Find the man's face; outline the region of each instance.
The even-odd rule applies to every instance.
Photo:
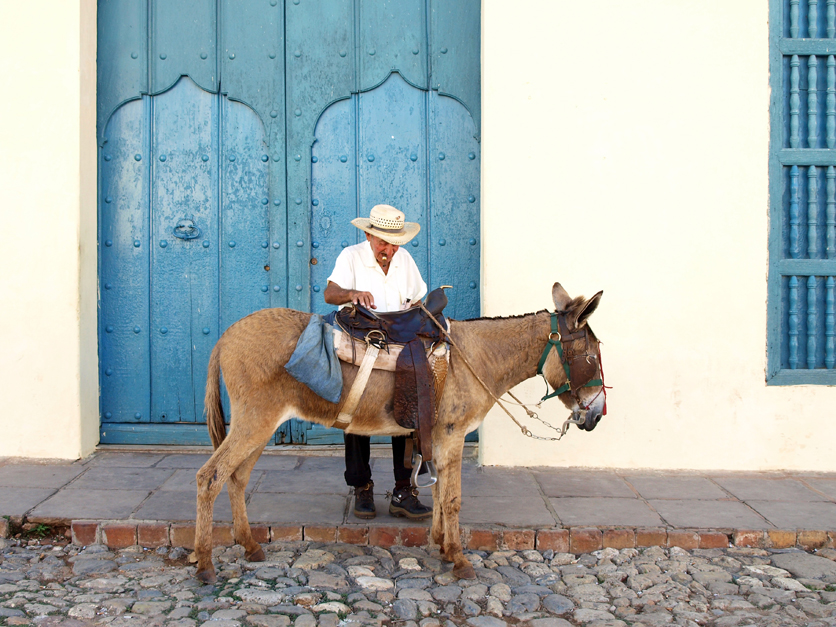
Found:
[[[391,244],[371,234],[367,233],[366,235],[367,239],[370,243],[374,256],[378,264],[383,268],[388,267],[389,264],[396,251],[398,250],[399,246]]]

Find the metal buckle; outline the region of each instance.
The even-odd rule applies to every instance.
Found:
[[[365,337],[365,342],[370,345],[382,350],[386,348],[386,336],[381,330],[375,329],[368,332]]]
[[[424,462],[421,454],[413,449],[412,458],[412,464],[413,468],[410,480],[412,486],[416,488],[426,488],[430,487],[436,483],[438,479],[437,472],[433,462],[431,461],[425,463],[427,469],[430,476],[428,483],[424,484],[419,483],[418,478],[421,466]]]

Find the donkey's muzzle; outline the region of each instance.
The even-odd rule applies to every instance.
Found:
[[[581,430],[592,431],[596,427],[602,416],[602,413],[599,411],[590,410],[586,412],[586,417],[584,421],[578,425]]]

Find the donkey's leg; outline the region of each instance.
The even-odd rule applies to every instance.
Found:
[[[473,567],[463,554],[459,526],[459,515],[461,504],[461,466],[464,442],[464,434],[455,434],[442,439],[438,454],[434,453],[439,469],[439,500],[442,508],[441,533],[442,542],[441,551],[443,558],[454,563],[453,574],[460,578],[472,579],[476,577]]]
[[[267,559],[259,543],[254,540],[248,519],[245,500],[245,490],[250,478],[252,470],[263,450],[262,445],[233,472],[227,484],[232,511],[234,530],[234,538],[237,543],[245,547],[245,558],[251,562],[259,562]]]
[[[212,548],[212,526],[213,504],[222,487],[235,469],[242,465],[253,453],[262,449],[264,444],[275,429],[276,421],[264,421],[260,424],[256,424],[255,415],[248,421],[254,428],[248,431],[233,429],[209,460],[197,473],[197,505],[195,551],[198,562],[196,577],[204,582],[214,582],[216,578],[211,558]],[[239,420],[247,418],[249,416],[240,416]]]
[[[197,500],[195,542],[195,553],[198,561],[196,577],[207,583],[212,583],[217,580],[211,558],[212,548],[212,527],[214,502],[221,490],[225,479],[228,453],[230,440],[226,438],[212,456],[197,473]]]
[[[436,505],[433,509],[433,512],[430,537],[433,543],[438,545],[443,553],[443,542],[444,538],[443,527],[443,509],[440,505]],[[439,475],[438,480],[431,488],[433,500],[434,504],[441,504],[441,487],[443,483],[441,468],[437,466],[437,470]]]

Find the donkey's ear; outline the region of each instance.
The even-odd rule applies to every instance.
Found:
[[[597,308],[604,291],[600,291],[594,295],[594,296],[587,300],[578,308],[576,317],[575,318],[575,328],[579,328],[585,324],[586,324],[587,320]]]
[[[572,299],[558,281],[553,286],[552,296],[556,311],[561,312],[566,311]]]

